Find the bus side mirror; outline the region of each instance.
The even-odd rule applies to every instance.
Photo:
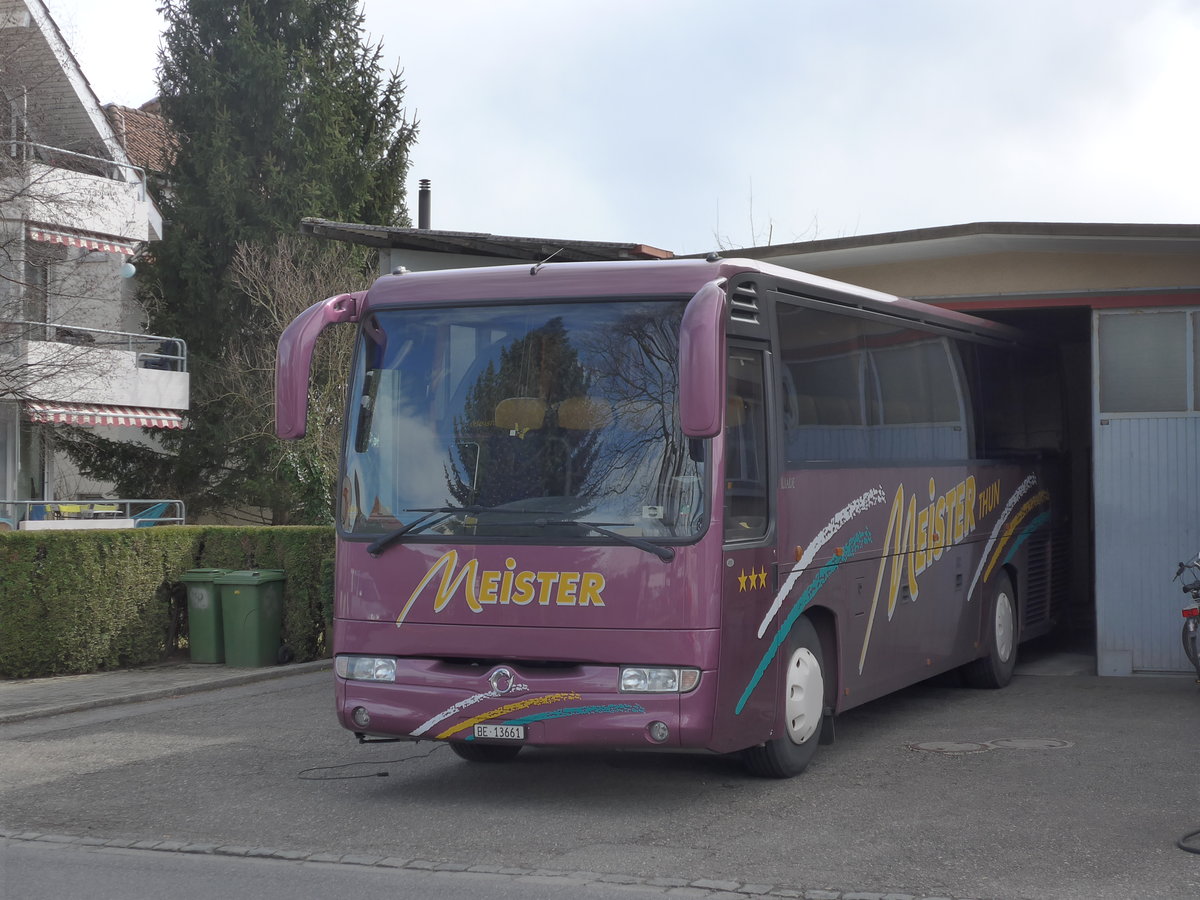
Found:
[[[315,304],[296,317],[283,332],[278,343],[276,365],[276,434],[283,439],[298,439],[306,434],[310,369],[316,340],[322,331],[330,325],[358,320],[366,292],[334,296]]]
[[[725,331],[727,318],[726,292],[719,282],[710,282],[694,295],[685,309],[680,326],[679,392],[680,422],[684,434],[690,438],[704,438],[716,436],[720,432],[726,371]]]

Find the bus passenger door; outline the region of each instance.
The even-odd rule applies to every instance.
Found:
[[[723,437],[723,544],[721,678],[717,721],[727,723],[736,736],[751,735],[762,741],[768,738],[775,722],[776,670],[764,656],[776,629],[771,609],[776,583],[773,478],[767,412],[767,354],[757,346],[749,344],[731,347],[729,353]],[[768,618],[763,639],[757,636]]]

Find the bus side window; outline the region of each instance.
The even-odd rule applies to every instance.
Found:
[[[730,352],[727,383],[725,436],[725,537],[726,541],[758,539],[767,532],[768,515],[765,398],[762,352],[735,349]]]

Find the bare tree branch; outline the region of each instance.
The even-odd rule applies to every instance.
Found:
[[[230,270],[235,285],[246,294],[270,323],[270,333],[275,339],[297,315],[317,300],[351,290],[365,289],[372,279],[364,269],[361,251],[342,244],[319,244],[309,239],[288,235],[271,245],[239,244]],[[311,370],[308,436],[297,442],[273,442],[276,451],[270,465],[297,481],[304,495],[318,502],[328,518],[332,516],[335,483],[341,440],[347,375],[354,337],[352,330],[343,328],[326,331],[317,345]],[[245,342],[228,348],[216,387],[223,396],[237,399],[238,406],[248,411],[238,441],[274,435],[275,340],[264,343]]]

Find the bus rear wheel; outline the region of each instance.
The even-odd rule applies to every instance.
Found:
[[[1000,573],[993,584],[989,597],[985,640],[986,652],[984,656],[964,666],[962,670],[965,682],[971,687],[989,689],[1003,688],[1011,682],[1016,662],[1019,633],[1018,607],[1011,581],[1007,573]]]
[[[451,750],[461,758],[470,762],[491,763],[501,763],[513,760],[521,750],[521,744],[485,744],[468,741],[455,741],[450,743]]]
[[[809,619],[801,618],[794,627],[787,645],[786,667],[783,676],[781,703],[783,708],[785,727],[782,736],[743,751],[744,764],[752,774],[762,777],[787,778],[803,772],[815,754],[820,739],[825,701],[824,663],[819,636]]]

